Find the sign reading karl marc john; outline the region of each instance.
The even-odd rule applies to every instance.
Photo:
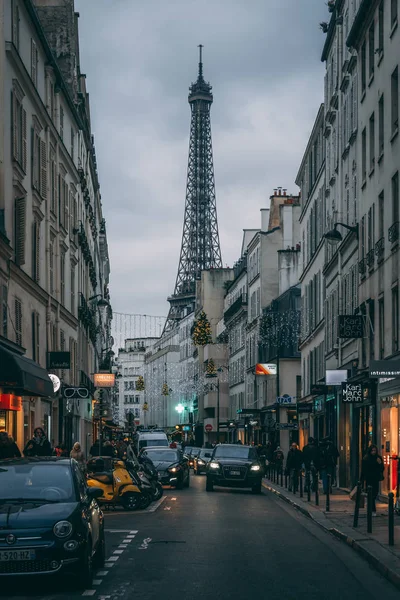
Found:
[[[369,374],[370,378],[400,378],[400,361],[380,360],[375,361],[370,361],[370,370]]]
[[[350,339],[358,338],[362,338],[364,329],[363,319],[362,315],[339,315],[339,338]]]
[[[346,403],[352,403],[363,402],[363,388],[361,383],[357,383],[344,382],[342,385],[342,401]]]

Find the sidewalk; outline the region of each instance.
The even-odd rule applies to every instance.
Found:
[[[377,503],[377,516],[372,519],[372,534],[367,534],[367,521],[366,508],[360,509],[358,527],[353,529],[354,502],[350,500],[348,493],[340,490],[334,490],[330,497],[330,511],[326,512],[326,496],[322,494],[322,488],[320,488],[319,507],[315,503],[315,493],[312,493],[310,502],[307,501],[307,493],[300,499],[299,491],[295,494],[268,479],[263,479],[263,487],[273,493],[299,510],[326,531],[334,535],[354,549],[385,577],[400,590],[400,516],[394,515],[395,530],[394,535],[394,546],[388,546],[388,504]]]

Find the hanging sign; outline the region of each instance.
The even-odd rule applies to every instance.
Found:
[[[0,410],[21,411],[22,407],[22,397],[11,394],[0,394]]]
[[[52,369],[70,369],[70,352],[47,352],[47,369],[51,370]]]
[[[276,398],[276,402],[279,404],[284,405],[295,405],[297,401],[297,397],[294,396],[284,395]]]
[[[95,387],[101,387],[103,388],[114,387],[115,383],[115,374],[111,373],[95,373],[94,376],[94,383]]]
[[[55,393],[59,390],[61,386],[61,382],[57,375],[52,374],[48,374],[48,375],[51,380],[53,384],[54,392]]]
[[[255,375],[276,375],[277,373],[277,365],[275,364],[263,364],[258,363],[256,366],[255,371]]]
[[[342,402],[347,403],[352,403],[363,402],[363,391],[361,383],[355,383],[344,382],[342,385]]]
[[[400,361],[378,360],[370,360],[370,372],[369,374],[370,378],[400,378]]]
[[[339,315],[339,338],[349,339],[362,338],[363,336],[363,315]]]

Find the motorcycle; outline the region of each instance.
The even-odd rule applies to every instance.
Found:
[[[120,504],[127,510],[135,510],[141,507],[143,500],[143,493],[136,481],[133,480],[123,461],[107,457],[99,457],[88,461],[87,467],[88,468],[87,483],[88,487],[97,487],[103,490],[103,495],[98,500],[99,504],[113,506]]]
[[[159,500],[162,496],[164,491],[162,485],[159,480],[158,476],[158,472],[153,463],[148,457],[140,456],[138,460],[142,468],[152,487],[153,501]]]
[[[126,467],[132,479],[140,489],[142,494],[142,497],[139,504],[139,508],[144,509],[150,505],[153,500],[153,493],[152,486],[144,471],[138,469],[132,461],[126,459]]]

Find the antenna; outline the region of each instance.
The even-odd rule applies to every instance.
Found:
[[[204,46],[201,44],[198,46],[199,50],[199,78],[202,78],[203,76],[203,72],[202,55],[202,50]]]

